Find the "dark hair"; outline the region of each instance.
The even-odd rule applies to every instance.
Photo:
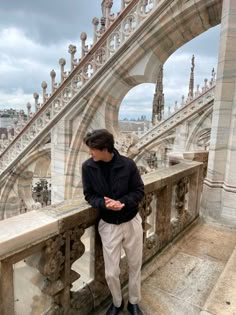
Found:
[[[83,141],[88,147],[92,149],[96,149],[101,150],[106,149],[109,151],[108,152],[112,153],[114,149],[114,138],[112,134],[105,129],[99,129],[95,130],[91,131],[93,132],[88,132],[84,138]]]

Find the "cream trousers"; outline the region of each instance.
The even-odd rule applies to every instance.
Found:
[[[137,304],[141,299],[141,271],[142,261],[143,239],[142,221],[139,212],[131,221],[123,223],[119,225],[107,223],[101,219],[98,228],[101,238],[103,246],[103,252],[105,267],[105,275],[107,283],[113,298],[113,304],[118,307],[121,305],[122,297],[121,286],[119,277],[120,275],[120,263],[122,247],[124,250],[127,258],[129,270],[129,285],[128,290],[130,303]]]

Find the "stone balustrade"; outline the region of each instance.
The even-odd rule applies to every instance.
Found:
[[[2,177],[26,154],[43,138],[47,135],[49,131],[60,119],[67,109],[69,110],[79,93],[85,90],[91,80],[95,75],[113,56],[117,51],[132,35],[153,12],[165,6],[167,1],[161,0],[147,0],[149,1],[137,0],[128,1],[124,0],[122,6],[123,10],[111,23],[107,24],[104,31],[91,48],[88,48],[85,43],[87,36],[85,33],[81,33],[82,49],[82,54],[81,59],[75,59],[76,46],[69,45],[69,52],[71,55],[70,63],[71,67],[70,71],[65,71],[66,60],[62,57],[59,61],[61,70],[60,77],[60,82],[56,84],[56,73],[53,69],[50,74],[51,78],[51,94],[47,92],[47,84],[44,80],[42,84],[43,94],[43,103],[40,105],[38,93],[34,93],[35,105],[35,113],[31,113],[31,106],[29,102],[27,106],[29,116],[29,120],[24,123],[18,131],[16,127],[13,139],[8,139],[6,145],[0,145],[0,176]],[[108,9],[105,14],[111,14]]]
[[[71,314],[84,315],[94,310],[98,310],[101,303],[107,299],[109,295],[104,276],[104,269],[101,246],[96,227],[97,221],[97,212],[81,199],[67,201],[38,211],[32,211],[0,222],[0,313],[4,315],[15,314]],[[167,169],[163,169],[143,176],[145,187],[145,196],[139,210],[143,220],[143,230],[144,250],[143,261],[144,265],[162,249],[166,246],[199,215],[199,204],[202,185],[202,163],[190,161],[184,161]],[[124,286],[127,281],[128,274],[126,261],[122,258],[121,269],[121,278]]]

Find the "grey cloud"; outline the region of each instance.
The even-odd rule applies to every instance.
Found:
[[[206,56],[204,55],[210,56],[214,56],[218,52],[220,36],[220,25],[219,25],[210,29],[197,37],[191,41],[185,44],[184,49],[186,53],[194,54],[197,50],[199,56]],[[196,43],[201,43],[200,45],[196,45]],[[183,48],[178,49],[181,51]]]
[[[2,1],[0,15],[0,24],[1,28],[11,27],[13,26],[23,30],[28,36],[41,43],[56,42],[59,40],[65,40],[69,38],[75,39],[80,37],[81,32],[85,31],[89,34],[92,34],[93,30],[92,19],[94,16],[101,17],[101,11],[100,0],[92,0],[88,1],[80,0],[66,0],[68,1],[46,0],[37,1],[27,0],[13,0],[9,1]]]
[[[9,104],[14,99],[13,105],[15,106],[17,102],[15,101],[18,97],[18,108],[24,106],[26,96],[31,95],[36,91],[40,93],[41,89],[41,82],[46,81],[50,87],[50,72],[53,68],[57,74],[56,81],[60,77],[58,61],[61,56],[67,60],[67,64],[64,70],[69,70],[69,60],[68,47],[71,43],[77,46],[77,53],[76,58],[80,58],[80,33],[85,30],[91,39],[93,35],[93,30],[92,19],[94,16],[101,17],[101,0],[93,0],[89,1],[79,0],[69,0],[65,1],[49,0],[34,1],[30,0],[16,0],[6,1],[0,0],[0,73],[1,77],[0,88],[0,106],[5,108],[7,99]]]
[[[135,117],[139,117],[142,115],[146,115],[147,118],[151,118],[152,108],[154,89],[155,91],[155,85],[153,84],[147,83],[149,84],[141,84],[132,89],[126,96],[123,101],[120,107],[119,116],[120,119],[128,118],[129,119]]]
[[[64,1],[52,0],[35,1],[31,0],[0,0],[0,32],[13,27],[20,33],[12,39],[13,43],[0,38],[0,75],[2,79],[0,83],[0,107],[10,103],[13,98],[12,105],[18,104],[18,108],[25,108],[26,99],[36,91],[40,93],[41,89],[41,82],[45,80],[50,86],[50,70],[55,69],[59,78],[59,70],[58,59],[64,57],[69,65],[68,45],[71,43],[77,46],[79,56],[80,35],[82,31],[87,32],[88,37],[92,37],[93,29],[92,20],[93,16],[101,17],[101,0],[68,0]],[[212,67],[216,67],[218,53],[219,27],[215,27],[187,44],[172,55],[164,66],[164,89],[166,104],[173,104],[176,99],[180,101],[182,94],[188,87],[192,53],[196,56],[195,83],[202,84],[205,77],[209,78]],[[151,110],[154,88],[140,86],[126,97],[121,106],[120,115],[125,107],[125,113],[138,117],[142,114],[147,115]],[[113,12],[118,12],[121,0],[116,0],[113,6]],[[32,102],[32,97],[27,101]]]

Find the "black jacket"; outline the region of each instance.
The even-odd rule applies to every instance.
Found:
[[[109,187],[103,175],[98,162],[94,162],[92,158],[89,159],[83,163],[82,168],[83,189],[85,198],[91,206],[100,210],[100,217],[105,221],[109,223],[118,224],[131,220],[138,212],[138,204],[142,199],[144,195],[144,185],[136,165],[133,160],[119,154],[117,150],[114,150],[115,160],[111,170],[111,187]],[[109,210],[105,206],[104,195],[125,204],[125,207],[118,211]]]

